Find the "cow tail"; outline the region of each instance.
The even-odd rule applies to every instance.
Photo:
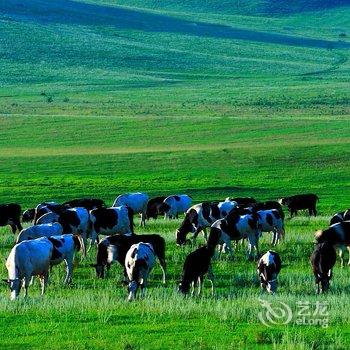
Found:
[[[128,214],[128,216],[130,224],[130,230],[133,235],[134,233],[134,212],[131,208],[127,206]]]

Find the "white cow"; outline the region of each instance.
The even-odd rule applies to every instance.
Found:
[[[125,267],[129,281],[128,288],[129,295],[128,298],[129,301],[133,300],[136,296],[137,291],[139,286],[141,287],[141,295],[144,296],[146,286],[149,273],[153,269],[156,260],[154,252],[153,247],[150,243],[142,243],[135,244],[131,246],[126,255],[125,262]]]
[[[186,195],[171,195],[173,196],[168,196],[163,202],[161,208],[165,213],[165,217],[168,218],[177,218],[179,214],[184,214],[190,207],[192,203],[192,199],[190,196]]]
[[[116,198],[112,206],[113,207],[118,207],[124,205],[128,206],[132,209],[134,213],[139,213],[141,216],[140,226],[145,226],[146,217],[147,205],[149,198],[149,196],[145,193],[139,192],[135,192],[137,193],[128,193],[120,195]]]
[[[82,249],[84,244],[81,237],[76,235],[70,234],[66,234],[64,235],[56,236],[52,236],[48,238],[52,244],[54,249],[51,257],[50,266],[57,265],[63,261],[65,262],[66,268],[66,276],[64,281],[65,285],[71,283],[72,279],[73,264],[74,256],[75,252]]]
[[[52,223],[48,224],[43,224],[31,226],[27,228],[22,230],[19,234],[17,238],[16,243],[19,243],[25,240],[38,239],[36,238],[45,237],[50,237],[56,235],[62,235],[63,231],[63,230],[62,226],[58,223]]]
[[[12,249],[6,261],[6,267],[8,271],[8,279],[4,281],[9,285],[11,296],[10,295],[11,300],[16,299],[19,295],[22,283],[25,289],[25,298],[28,294],[28,289],[32,276],[39,276],[41,284],[41,294],[44,294],[48,280],[51,256],[53,251],[53,244],[45,237],[39,239],[24,241],[15,245]]]

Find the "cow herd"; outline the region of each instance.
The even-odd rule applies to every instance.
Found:
[[[97,243],[96,263],[90,265],[95,269],[97,278],[103,278],[113,262],[118,262],[123,266],[125,283],[128,291],[128,300],[134,299],[140,289],[143,296],[149,274],[158,260],[163,273],[163,284],[166,280],[166,244],[164,238],[157,234],[135,234],[134,225],[134,214],[140,214],[140,225],[145,226],[147,221],[161,216],[168,220],[185,215],[175,234],[175,242],[179,246],[194,244],[199,233],[203,233],[206,243],[186,256],[178,291],[184,294],[201,292],[204,276],[208,278],[214,292],[214,276],[211,264],[213,259],[219,259],[222,253],[229,253],[231,260],[234,256],[234,247],[240,242],[247,241],[247,260],[258,260],[257,271],[262,289],[270,293],[276,293],[278,275],[282,267],[280,255],[271,249],[261,256],[259,249],[259,240],[263,233],[272,233],[271,245],[276,246],[285,236],[283,205],[287,207],[291,217],[296,216],[299,210],[308,210],[310,216],[317,216],[316,205],[319,198],[314,194],[305,194],[282,198],[278,201],[257,202],[254,198],[249,197],[210,201],[192,205],[192,198],[187,195],[176,195],[151,198],[145,193],[138,192],[119,195],[111,207],[107,207],[103,200],[91,198],[76,199],[61,204],[54,202],[44,202],[22,212],[20,205],[13,203],[0,205],[0,226],[10,225],[13,233],[19,232],[16,238],[16,242],[7,259],[8,278],[4,280],[9,286],[12,300],[17,298],[22,286],[27,296],[29,286],[34,276],[39,276],[43,295],[47,284],[51,267],[64,261],[66,266],[66,276],[64,281],[67,285],[72,281],[73,261],[76,252],[81,251],[82,259],[85,259],[92,246]],[[316,245],[310,260],[315,278],[318,293],[327,292],[336,258],[335,248],[339,247],[342,267],[345,247],[350,247],[350,210],[337,213],[332,217],[329,228],[315,233]],[[32,223],[29,227],[23,229],[21,222]]]

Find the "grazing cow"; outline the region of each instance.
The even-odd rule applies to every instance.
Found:
[[[192,232],[194,240],[198,236],[199,232],[203,231],[206,239],[206,228],[210,226],[215,221],[224,217],[233,209],[238,206],[236,202],[228,201],[227,200],[223,202],[204,202],[193,206],[186,211],[185,217],[181,225],[176,232],[176,242],[178,245],[182,245],[186,243],[186,237],[188,233]]]
[[[160,209],[165,212],[165,217],[168,218],[177,218],[179,214],[182,214],[186,212],[190,207],[192,203],[192,199],[190,196],[186,195],[174,195],[166,197],[162,204]]]
[[[165,196],[158,196],[160,197],[155,197],[150,199],[147,204],[146,215],[146,219],[149,220],[150,218],[157,219],[158,215],[164,215],[165,213],[161,210],[162,206],[163,203],[166,198]]]
[[[335,224],[324,230],[320,230],[315,233],[316,242],[319,243],[327,242],[339,248],[339,254],[341,261],[342,268],[344,265],[343,254],[344,256],[345,246],[349,252],[349,259],[348,264],[350,267],[350,221],[344,221],[339,223]]]
[[[69,201],[64,202],[63,205],[71,208],[82,207],[88,210],[89,211],[98,208],[105,207],[105,204],[103,200],[94,198],[82,198],[78,199],[74,199]]]
[[[147,282],[148,276],[155,264],[155,257],[153,248],[151,244],[147,243],[140,242],[131,246],[126,255],[125,262],[125,267],[129,281],[128,288],[129,295],[127,300],[131,301],[136,297],[137,291],[140,286],[141,289],[141,296],[144,296],[146,286]]]
[[[230,198],[232,197],[227,197],[226,200],[231,201],[237,202],[238,206],[241,207],[247,207],[252,205],[257,202],[253,197],[238,197]]]
[[[22,211],[20,205],[15,203],[11,203],[7,204],[0,204],[0,227],[10,225],[13,234],[15,234],[17,229],[20,231],[22,230],[22,226],[20,220]]]
[[[22,217],[22,222],[32,222],[34,220],[35,212],[35,208],[30,208],[32,209],[28,209],[23,212]]]
[[[331,225],[344,221],[350,221],[350,209],[348,209],[345,211],[337,213],[332,217],[330,221],[330,225]]]
[[[48,240],[52,243],[53,247],[52,255],[50,261],[51,266],[57,265],[63,261],[65,262],[66,268],[66,276],[64,282],[65,284],[69,284],[72,280],[72,276],[74,255],[76,251],[80,251],[83,247],[83,243],[81,237],[71,234],[64,234],[64,235],[48,237]]]
[[[59,215],[53,212],[48,212],[36,220],[36,225],[45,224],[51,223],[58,222]]]
[[[4,281],[9,285],[11,296],[10,295],[11,300],[16,299],[19,295],[22,284],[22,282],[25,289],[25,298],[28,294],[28,289],[32,276],[39,276],[41,284],[41,294],[44,294],[48,280],[51,257],[52,257],[53,247],[52,243],[45,237],[44,238],[26,241],[16,244],[12,249],[6,261],[6,267],[8,271],[8,279]]]
[[[115,200],[112,206],[113,207],[118,207],[124,205],[130,207],[133,211],[135,213],[139,213],[141,216],[140,226],[145,226],[146,217],[147,205],[149,198],[147,194],[139,192],[135,193],[130,193],[119,195]]]
[[[189,293],[190,287],[192,284],[192,289],[191,296],[193,296],[195,291],[195,285],[197,282],[198,294],[200,296],[204,277],[207,273],[208,280],[211,282],[212,294],[213,296],[214,292],[214,276],[212,270],[211,263],[211,259],[214,253],[215,247],[203,246],[188,254],[186,258],[184,263],[181,282],[179,284],[179,291],[185,295]]]
[[[257,272],[260,279],[261,288],[271,294],[275,294],[277,290],[277,278],[279,273],[281,269],[281,260],[279,254],[270,250],[262,256],[259,260],[257,268]]]
[[[285,231],[284,228],[284,222],[279,211],[276,208],[271,210],[261,210],[257,211],[258,217],[259,229],[263,232],[273,232],[273,237],[271,242],[274,246],[279,242],[280,238],[284,238]]]
[[[336,260],[336,253],[333,244],[328,242],[324,242],[316,245],[315,249],[311,256],[310,260],[315,278],[315,282],[317,286],[317,294],[328,292],[330,279],[332,278],[332,270],[335,264]]]
[[[35,211],[33,223],[36,224],[37,224],[37,220],[46,213],[53,212],[59,215],[61,212],[67,209],[67,207],[63,205],[59,204],[55,202],[42,202],[44,203],[40,203],[35,209]]]
[[[258,255],[258,241],[261,234],[260,229],[259,231],[258,215],[255,213],[243,215],[238,215],[234,210],[224,218],[216,221],[211,226],[208,241],[208,246],[214,246],[224,243],[225,251],[229,251],[231,259],[233,259],[233,252],[231,244],[231,240],[237,241],[243,238],[247,238],[249,243],[248,248],[248,256],[249,260],[253,259],[252,251],[255,249]]]
[[[83,243],[82,250],[84,259],[86,256],[86,250],[87,238],[90,234],[91,228],[90,216],[88,210],[83,207],[76,207],[78,208],[73,208],[65,210],[66,211],[61,212],[58,218],[58,222],[62,225],[63,230],[63,234],[73,233],[81,236]]]
[[[26,240],[30,240],[39,238],[44,237],[48,237],[57,235],[61,235],[63,234],[63,230],[62,226],[58,223],[52,223],[48,224],[44,224],[31,226],[22,230],[19,234],[16,240],[16,244]]]
[[[287,206],[291,216],[292,217],[297,215],[298,210],[304,210],[308,209],[310,217],[312,215],[316,216],[317,215],[316,204],[319,199],[317,195],[315,194],[299,194],[301,195],[296,195],[288,197],[280,198],[279,203],[285,206]]]
[[[90,211],[91,231],[91,244],[94,244],[99,234],[109,235],[112,234],[134,234],[133,214],[133,210],[129,207],[123,206],[118,207],[106,208],[100,208],[94,209]]]
[[[96,263],[89,265],[96,269],[96,274],[98,278],[104,278],[105,274],[105,267],[109,270],[111,264],[115,261],[118,261],[124,268],[126,254],[132,245],[142,242],[151,244],[158,259],[163,273],[163,283],[165,283],[166,273],[165,248],[165,242],[164,238],[156,234],[146,234],[142,235],[133,235],[129,236],[121,235],[115,235],[109,236],[100,241],[98,247]],[[124,276],[126,276],[126,272],[124,269]]]

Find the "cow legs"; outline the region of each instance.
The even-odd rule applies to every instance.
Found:
[[[17,233],[16,232],[16,228],[17,229],[15,224],[13,223],[9,223],[10,226],[13,234]]]
[[[255,232],[254,234],[250,234],[248,237],[248,260],[252,260],[254,259],[252,251],[254,248],[256,252],[256,255],[258,255],[258,240],[255,235]]]
[[[210,282],[211,282],[211,286],[212,296],[214,296],[214,275],[212,270],[212,266],[213,265],[209,264],[207,277]]]
[[[197,282],[197,289],[198,287],[197,295],[200,296],[202,290],[203,276],[199,276]]]
[[[147,213],[143,212],[140,214],[140,225],[141,227],[145,227],[146,225],[146,214]]]
[[[66,267],[66,276],[64,282],[64,284],[70,284],[72,280],[73,261],[73,256],[64,260]]]
[[[233,252],[232,246],[231,244],[231,240],[229,236],[223,232],[222,233],[221,238],[225,245],[225,252],[227,252],[230,254],[230,258],[232,261],[234,257]]]
[[[164,257],[160,258],[159,259],[160,264],[162,271],[163,276],[162,283],[165,284],[166,282],[166,262]]]
[[[344,261],[343,257],[345,248],[344,246],[340,246],[339,249],[339,255],[341,263],[341,266],[343,269],[344,265]]]
[[[348,254],[349,254],[348,259],[348,266],[350,266],[350,246],[347,246]]]
[[[48,270],[45,274],[40,276],[41,290],[41,295],[44,295],[46,288],[46,287],[48,280]]]

